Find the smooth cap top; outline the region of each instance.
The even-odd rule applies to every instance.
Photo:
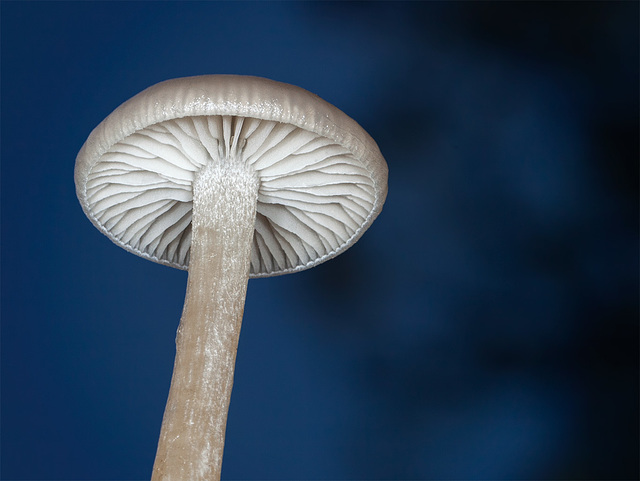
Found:
[[[148,88],[121,105],[93,130],[77,156],[75,171],[76,191],[84,212],[97,227],[114,242],[129,251],[156,262],[183,269],[188,269],[191,237],[192,182],[199,168],[233,149],[241,154],[235,158],[253,169],[260,182],[251,261],[251,277],[270,276],[303,270],[336,256],[355,243],[380,212],[387,194],[387,165],[374,140],[352,119],[335,107],[302,88],[262,78],[231,75],[208,75],[168,80]]]

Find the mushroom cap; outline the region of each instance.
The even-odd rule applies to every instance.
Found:
[[[260,183],[250,269],[251,277],[273,276],[306,269],[338,255],[356,242],[381,211],[387,192],[387,165],[376,143],[356,122],[334,106],[302,88],[258,77],[230,75],[207,75],[168,80],[150,87],[123,103],[92,131],[77,156],[75,168],[76,193],[85,213],[95,226],[121,247],[144,258],[181,269],[188,269],[191,237],[192,181],[204,163],[226,155],[246,164],[256,175]]]

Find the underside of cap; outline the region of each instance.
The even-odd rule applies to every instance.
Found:
[[[212,75],[171,80],[153,86],[121,105],[92,132],[77,157],[75,175],[77,195],[87,216],[109,238],[127,250],[153,261],[184,269],[188,268],[191,236],[192,183],[198,171],[207,163],[232,158],[254,171],[260,183],[251,262],[251,277],[270,276],[306,269],[341,253],[357,240],[380,212],[387,191],[387,166],[374,141],[355,121],[339,110],[308,91],[290,85],[254,77]]]

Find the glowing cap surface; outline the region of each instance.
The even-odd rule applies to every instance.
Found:
[[[150,260],[182,269],[188,269],[191,237],[192,182],[199,169],[206,163],[224,158],[249,165],[260,181],[250,275],[254,277],[278,275],[305,269],[334,257],[355,243],[381,211],[387,192],[387,165],[375,142],[355,121],[335,107],[302,88],[262,78],[230,75],[208,75],[168,80],[148,88],[121,105],[93,130],[77,156],[75,171],[76,192],[85,214],[111,240],[127,250]]]

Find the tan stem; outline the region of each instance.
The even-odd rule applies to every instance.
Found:
[[[184,308],[177,335],[175,365],[151,481],[182,481],[219,480],[220,476],[228,409],[232,387],[236,356],[247,286],[256,209],[258,182],[254,175],[243,166],[224,160],[216,160],[203,167],[194,182],[193,191],[192,235],[187,291]]]

